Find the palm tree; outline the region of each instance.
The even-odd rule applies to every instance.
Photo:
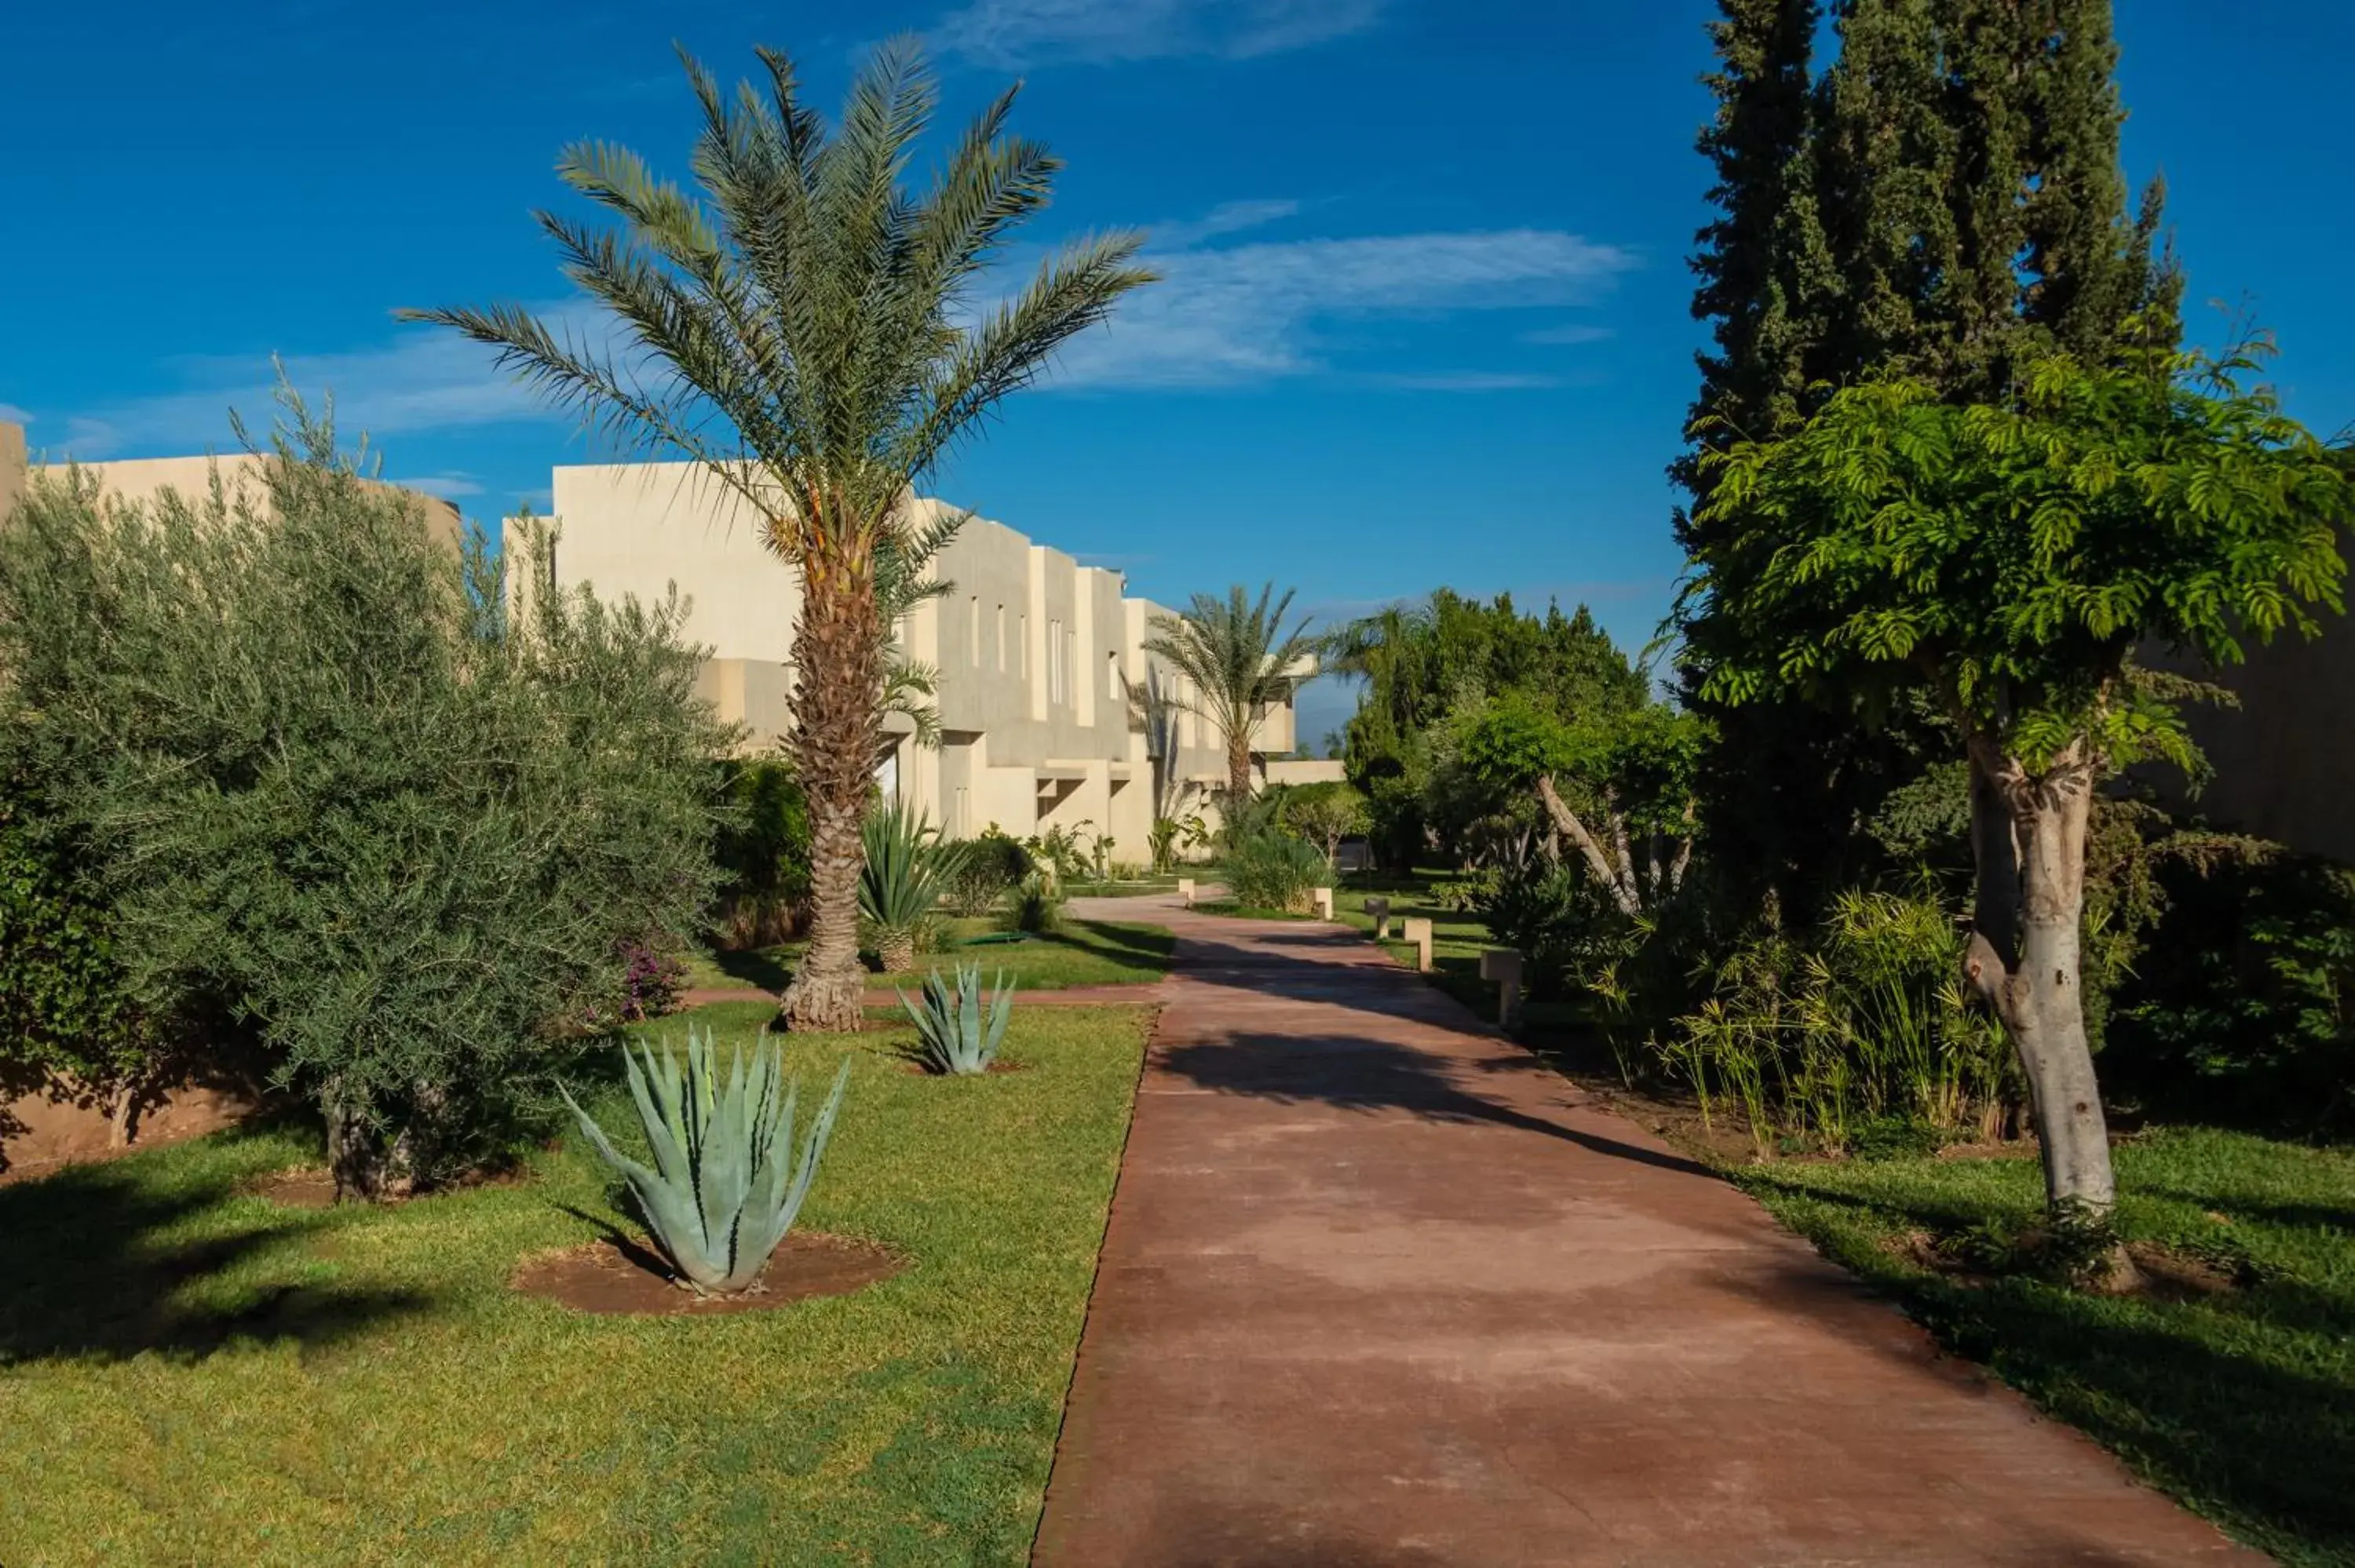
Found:
[[[1183,677],[1188,688],[1176,698],[1179,705],[1202,716],[1220,735],[1227,755],[1229,806],[1247,799],[1251,792],[1251,739],[1263,709],[1284,697],[1293,679],[1286,671],[1316,647],[1305,620],[1284,626],[1295,593],[1291,589],[1276,599],[1270,583],[1253,604],[1242,585],[1232,586],[1226,599],[1198,593],[1184,614],[1156,613],[1151,620],[1144,651],[1165,661]]]
[[[610,229],[545,211],[535,216],[560,250],[564,272],[596,305],[612,339],[542,322],[517,305],[409,312],[499,349],[499,362],[604,434],[698,461],[751,508],[767,547],[796,570],[804,593],[790,642],[796,678],[792,749],[808,801],[812,835],[812,941],[783,1002],[789,1028],[850,1029],[861,1023],[857,894],[861,861],[859,828],[879,753],[890,608],[878,589],[938,546],[917,519],[914,485],[1006,396],[1030,384],[1062,343],[1107,316],[1119,297],[1154,277],[1134,260],[1142,237],[1123,232],[1068,245],[1019,291],[984,310],[971,299],[985,265],[1018,226],[1047,204],[1060,163],[1039,143],[1004,132],[1017,93],[1010,88],[968,127],[927,191],[903,188],[901,172],[936,110],[937,90],[913,43],[883,45],[855,79],[838,129],[802,102],[792,62],[774,50],[757,51],[766,79],[725,96],[709,70],[681,53],[703,120],[691,158],[692,189],[655,178],[636,154],[602,143],[576,143],[558,164],[564,183],[621,219]]]

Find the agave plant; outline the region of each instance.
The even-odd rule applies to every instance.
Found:
[[[700,1294],[732,1294],[750,1289],[789,1231],[808,1192],[844,1097],[850,1064],[846,1056],[827,1097],[795,1151],[796,1081],[784,1078],[781,1053],[764,1038],[750,1052],[739,1052],[723,1079],[712,1034],[689,1028],[684,1054],[645,1046],[644,1064],[624,1045],[628,1080],[655,1164],[653,1168],[620,1153],[598,1124],[563,1093],[599,1157],[627,1181],[659,1247],[688,1285]]]
[[[1014,992],[1000,970],[993,986],[994,1001],[985,1019],[981,1001],[979,963],[957,967],[954,996],[936,968],[922,986],[923,1005],[920,1008],[902,991],[899,999],[918,1031],[919,1041],[911,1055],[928,1072],[943,1075],[983,1074],[996,1056],[1010,1013]]]
[[[903,972],[912,968],[919,935],[936,917],[940,901],[966,850],[963,844],[943,839],[922,812],[900,800],[872,809],[862,826],[863,864],[858,887],[859,908],[886,972]]]

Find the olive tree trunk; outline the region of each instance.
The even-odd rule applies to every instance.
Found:
[[[793,644],[795,667],[794,751],[807,804],[811,832],[811,926],[807,948],[782,1000],[781,1021],[793,1031],[852,1032],[863,1024],[864,973],[858,959],[858,885],[863,863],[861,832],[879,739],[882,662],[871,552],[837,547],[811,551],[804,567],[804,601]]]
[[[2116,1196],[2106,1128],[2085,1025],[2080,965],[2086,833],[2098,765],[2083,742],[2072,746],[2041,771],[2032,771],[1989,737],[1975,737],[1971,747],[1971,830],[1977,873],[1974,931],[1965,959],[1966,980],[1998,1018],[2015,1046],[2027,1080],[2051,1209],[2099,1222],[2110,1213]]]

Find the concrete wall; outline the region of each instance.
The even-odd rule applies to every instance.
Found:
[[[2275,840],[2297,850],[2355,863],[2355,620],[2334,617],[2318,640],[2281,637],[2270,646],[2252,649],[2246,664],[2220,673],[2201,672],[2188,662],[2147,652],[2147,662],[2221,683],[2240,696],[2238,710],[2195,705],[2189,714],[2190,730],[2215,770],[2214,779],[2190,807],[2219,825]],[[2152,770],[2153,779],[2180,805],[2180,776],[2171,768]]]
[[[1114,839],[1116,859],[1145,860],[1157,779],[1167,775],[1188,809],[1199,809],[1202,787],[1224,782],[1224,760],[1215,736],[1198,718],[1180,721],[1167,756],[1159,758],[1130,701],[1131,683],[1173,679],[1142,647],[1154,604],[1124,596],[1120,574],[1090,567],[987,518],[971,517],[932,567],[949,591],[917,606],[896,632],[908,657],[936,667],[943,744],[935,750],[902,744],[894,768],[903,794],[959,836],[996,825],[1018,837],[1061,824]],[[790,720],[788,657],[802,591],[795,574],[765,548],[757,515],[733,492],[687,463],[559,467],[553,477],[554,579],[562,586],[588,585],[603,597],[659,598],[675,587],[689,602],[687,634],[712,651],[702,685],[726,719],[745,724],[754,747],[782,737]],[[1273,705],[1258,726],[1258,741],[1273,752],[1292,748],[1290,702]],[[915,503],[935,517],[946,505],[925,499]]]
[[[1326,759],[1272,759],[1265,763],[1263,772],[1267,784],[1297,786],[1346,781],[1346,764],[1339,758]]]
[[[82,472],[96,477],[107,494],[134,504],[151,503],[171,491],[191,503],[201,503],[208,496],[216,471],[232,504],[240,498],[258,503],[266,492],[266,465],[272,458],[243,452],[223,455],[88,462],[78,464]],[[431,535],[455,549],[463,537],[463,524],[456,507],[448,502],[413,491],[370,482],[372,488],[407,497],[421,509]],[[62,474],[63,467],[50,464],[43,471]]]
[[[0,519],[4,519],[21,497],[25,490],[27,475],[27,443],[22,427],[0,420]]]

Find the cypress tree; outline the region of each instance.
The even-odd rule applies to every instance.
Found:
[[[1803,414],[1807,387],[1818,376],[1813,357],[1823,339],[1827,292],[1835,281],[1816,211],[1810,144],[1811,47],[1820,14],[1817,0],[1721,0],[1721,18],[1710,26],[1719,67],[1702,79],[1719,99],[1719,111],[1696,142],[1717,175],[1709,196],[1720,215],[1699,232],[1691,268],[1700,279],[1691,308],[1695,318],[1713,323],[1714,349],[1696,355],[1702,382],[1690,419],[1700,446],[1720,448],[1742,436],[1763,437]],[[1699,497],[1708,480],[1696,454],[1689,453],[1674,466],[1678,482]]]
[[[2137,313],[2171,342],[2179,282],[2158,244],[2164,191],[2156,181],[2131,217],[2117,153],[2122,122],[2110,0],[1837,0],[1838,56],[1811,80],[1810,47],[1821,13],[1816,0],[1721,0],[1710,84],[1720,109],[1699,140],[1717,175],[1710,194],[1720,216],[1699,234],[1695,314],[1713,323],[1715,352],[1702,355],[1690,446],[1672,471],[1698,507],[1711,488],[1704,454],[1744,437],[1768,435],[1813,412],[1828,387],[1882,372],[1924,376],[1958,401],[2002,397],[2023,355],[2058,346],[2095,363],[2112,356]],[[1803,919],[1816,892],[1850,879],[1859,824],[1888,791],[1918,773],[1912,726],[1872,735],[1833,715],[1776,705],[1717,715],[1722,742],[1702,769],[1700,812],[1714,862],[1737,891],[1779,893],[1789,914]],[[1705,601],[1680,607],[1688,700],[1721,656],[1721,625]],[[1680,512],[1678,536],[1689,548],[1701,542],[1697,525]],[[1718,580],[1714,593],[1740,593],[1739,582]]]

